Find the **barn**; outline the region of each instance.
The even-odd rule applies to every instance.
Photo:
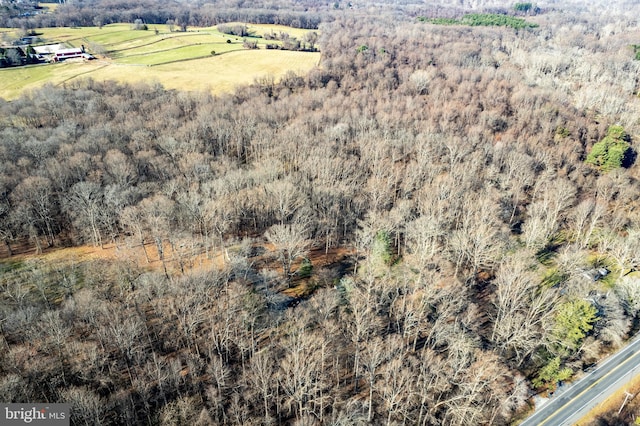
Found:
[[[56,51],[54,57],[54,61],[60,61],[72,58],[78,58],[83,57],[84,52],[79,48],[68,48],[66,49],[61,49]]]

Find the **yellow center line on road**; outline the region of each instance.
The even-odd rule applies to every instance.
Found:
[[[632,353],[629,357],[617,366],[615,367],[606,374],[597,380],[586,388],[581,392],[559,408],[538,425],[542,426],[548,422],[553,418],[559,414],[566,406],[571,404],[577,399],[590,390],[605,378],[609,376],[614,372],[633,359],[637,353]],[[585,406],[583,405],[580,409],[581,409]],[[618,382],[616,381],[614,384]]]

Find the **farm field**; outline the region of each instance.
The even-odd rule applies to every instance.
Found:
[[[249,50],[244,48],[242,38],[220,33],[215,27],[190,29],[186,32],[171,32],[166,25],[152,25],[147,31],[131,29],[131,24],[115,24],[102,27],[62,28],[49,28],[36,30],[46,43],[63,42],[72,47],[85,46],[89,52],[96,54],[99,60],[89,61],[70,60],[60,64],[1,69],[0,74],[0,97],[13,100],[26,90],[36,89],[47,83],[60,85],[75,79],[91,77],[99,81],[112,79],[132,83],[139,81],[159,83],[168,88],[195,91],[228,92],[238,85],[252,83],[256,78],[271,75],[277,78],[289,71],[303,74],[319,64],[320,52],[305,52],[266,50],[264,46],[267,41],[261,38],[251,38],[258,42],[259,49]],[[249,25],[249,30],[254,34],[287,32],[294,37],[303,37],[306,31],[277,25]]]

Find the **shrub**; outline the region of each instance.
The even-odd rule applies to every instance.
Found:
[[[528,12],[533,8],[533,4],[529,2],[525,3],[515,3],[514,8],[514,10],[521,12]]]
[[[376,235],[373,244],[372,254],[375,259],[378,260],[387,265],[390,264],[392,258],[391,243],[391,239],[389,233],[385,231],[379,231]]]
[[[540,370],[536,378],[532,379],[532,384],[537,387],[548,386],[551,390],[555,389],[556,383],[568,379],[572,374],[572,370],[569,368],[561,368],[561,361],[559,357],[554,357]]]
[[[136,19],[134,22],[133,29],[136,30],[148,30],[148,26],[141,20],[143,19]]]
[[[555,135],[560,138],[565,138],[571,135],[570,131],[567,128],[560,126],[559,125],[556,129]]]
[[[621,126],[613,125],[608,128],[607,135],[599,142],[595,144],[586,159],[586,163],[594,165],[605,172],[621,167],[625,164],[625,160],[631,155],[631,145],[628,143],[629,137]]]
[[[559,343],[563,346],[571,351],[575,350],[579,347],[582,340],[593,327],[594,322],[597,320],[597,310],[590,302],[580,299],[562,304],[557,308],[553,333]]]
[[[308,258],[304,258],[302,261],[301,265],[298,270],[298,275],[303,278],[305,278],[310,277],[313,269],[313,266],[311,262]]]
[[[243,47],[249,49],[258,49],[258,45],[257,41],[244,39],[243,42]]]
[[[250,35],[248,28],[246,25],[239,24],[235,25],[228,25],[222,24],[217,26],[217,30],[223,33],[227,34],[241,37],[245,37]]]
[[[453,18],[435,18],[428,21],[430,22],[437,25],[453,25],[462,23],[458,20]]]

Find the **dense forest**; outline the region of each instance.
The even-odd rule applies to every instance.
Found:
[[[549,392],[622,344],[637,328],[640,309],[640,187],[635,159],[640,126],[639,67],[633,47],[640,39],[638,6],[629,2],[605,14],[570,2],[541,5],[533,17],[514,9],[510,13],[537,25],[523,28],[434,24],[417,16],[430,17],[444,6],[376,5],[368,13],[352,6],[319,25],[322,65],[307,75],[291,73],[279,81],[267,78],[225,96],[164,90],[158,85],[87,81],[33,91],[12,102],[0,101],[0,236],[3,240],[0,285],[0,401],[71,402],[73,424],[407,424],[436,425],[507,424],[527,412],[531,395]],[[68,246],[143,248],[148,263],[128,258],[52,261],[31,254],[54,252]],[[455,20],[469,4],[440,15]],[[493,14],[499,2],[483,5]],[[223,260],[197,263],[196,258]]]
[[[261,24],[279,24],[293,27],[310,29],[317,28],[320,22],[330,20],[332,15],[342,7],[337,1],[335,7],[318,9],[300,2],[280,0],[277,5],[269,2],[253,1],[248,3],[232,1],[228,2],[223,1],[202,3],[193,2],[145,0],[133,2],[122,0],[66,1],[58,6],[55,13],[43,13],[42,9],[36,9],[30,4],[25,3],[11,7],[0,7],[0,27],[4,26],[31,29],[42,27],[65,26],[97,26],[122,22],[133,22],[138,18],[147,24],[157,24],[174,23],[184,30],[189,26],[212,26],[217,24],[237,21]]]

